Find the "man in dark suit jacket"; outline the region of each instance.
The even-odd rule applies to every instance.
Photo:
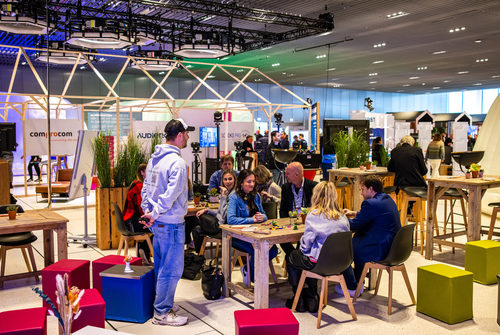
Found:
[[[353,239],[354,265],[354,274],[350,267],[344,274],[347,284],[349,290],[355,290],[366,262],[377,261],[384,259],[387,255],[391,246],[394,237],[401,227],[399,212],[395,203],[387,194],[383,193],[383,184],[380,178],[376,176],[368,176],[362,183],[362,193],[364,200],[358,213],[347,210],[343,210],[347,216],[355,216],[353,219],[349,219],[351,231],[355,233]]]
[[[388,171],[396,173],[395,178],[394,185],[401,189],[407,186],[419,186],[426,187],[426,183],[423,177],[428,171],[424,161],[424,157],[421,149],[413,146],[415,142],[413,138],[409,135],[402,137],[400,144],[402,144],[391,151],[391,158],[388,165]]]

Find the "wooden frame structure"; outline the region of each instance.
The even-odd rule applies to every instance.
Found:
[[[64,51],[77,56],[63,88],[62,92],[51,92],[38,73],[26,51],[50,51],[57,52],[57,50],[52,50],[4,45],[0,46],[14,50],[16,56],[7,93],[1,94],[6,97],[0,104],[0,118],[7,122],[9,109],[13,110],[19,114],[24,121],[25,111],[19,104],[10,102],[10,96],[22,96],[29,97],[29,103],[34,103],[47,113],[47,129],[50,129],[50,111],[55,110],[58,118],[61,108],[63,99],[79,99],[87,102],[80,104],[83,116],[85,112],[94,111],[116,112],[116,137],[120,137],[120,112],[145,112],[168,113],[177,118],[181,110],[185,108],[187,104],[195,104],[190,109],[196,108],[222,111],[226,114],[231,111],[247,110],[253,113],[262,110],[268,119],[270,129],[272,129],[272,116],[280,110],[300,108],[308,109],[309,119],[309,129],[311,124],[311,104],[254,67],[206,63],[191,61],[168,60],[173,66],[165,73],[160,81],[155,79],[138,60],[158,60],[153,58],[89,53],[72,51]],[[103,96],[75,95],[67,94],[81,59],[87,60],[87,64],[98,79],[107,88],[107,94]],[[132,64],[156,86],[148,98],[128,97],[119,96],[116,89],[125,71]],[[256,74],[298,100],[300,104],[291,104],[273,103],[264,97],[254,89],[248,85],[247,80],[252,74]],[[198,83],[185,99],[177,99],[166,89],[165,84],[172,75],[175,68],[183,69]],[[39,92],[12,93],[13,87],[22,57],[32,72],[39,87]],[[120,71],[112,83],[108,82],[89,59],[95,56],[124,60]],[[237,84],[226,94],[219,92],[207,82],[211,75],[216,70],[221,71],[231,79]],[[257,98],[255,102],[236,102],[230,100],[234,92],[241,86],[252,93]],[[202,86],[212,93],[217,98],[207,104],[207,99],[199,100],[193,98]],[[208,67],[208,71],[202,76],[191,70],[192,65]],[[124,101],[134,101],[138,103],[132,107],[121,108],[120,103]],[[60,99],[55,108],[49,104],[50,97],[56,97]],[[155,96],[161,91],[168,99],[160,99]],[[48,154],[50,158],[50,133],[47,139]],[[241,79],[233,73],[247,71]],[[51,169],[49,158],[48,175],[50,188]],[[228,121],[224,130],[228,132]],[[203,103],[203,108],[195,105]],[[49,207],[51,201],[49,191]],[[26,171],[26,160],[24,166]],[[109,108],[114,105],[114,109]]]

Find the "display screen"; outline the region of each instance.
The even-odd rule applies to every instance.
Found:
[[[217,143],[217,128],[215,127],[200,127],[200,147],[216,147]]]

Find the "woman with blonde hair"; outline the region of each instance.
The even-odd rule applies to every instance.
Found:
[[[305,222],[305,230],[300,242],[300,248],[292,251],[287,258],[287,267],[289,281],[295,294],[298,285],[302,270],[310,270],[315,266],[321,250],[328,236],[334,233],[349,231],[349,222],[340,209],[338,203],[336,189],[334,183],[329,181],[323,181],[314,187],[311,202],[311,208]],[[312,278],[307,278],[308,289],[304,290],[297,306],[297,311],[303,311],[307,310],[312,313],[317,312],[319,300],[319,296],[317,292],[317,280]],[[287,307],[291,307],[294,298],[287,300]]]
[[[281,199],[281,187],[274,182],[272,178],[272,173],[263,165],[257,165],[253,170],[255,177],[255,188],[260,195],[263,203],[268,202],[275,202],[280,203]]]

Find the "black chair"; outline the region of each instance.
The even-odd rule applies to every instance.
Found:
[[[380,283],[383,270],[388,270],[389,276],[388,314],[391,315],[392,311],[392,298],[393,276],[393,271],[401,271],[411,298],[413,305],[417,303],[416,302],[404,263],[409,257],[413,248],[413,233],[416,224],[411,224],[402,227],[398,232],[394,238],[391,247],[387,256],[384,260],[376,262],[369,262],[365,264],[360,280],[358,284],[354,298],[354,302],[355,302],[363,284],[364,279],[369,269],[378,269],[378,276],[374,295],[377,295]]]
[[[323,306],[327,306],[327,293],[328,281],[338,282],[341,286],[351,314],[354,320],[358,320],[344,279],[342,272],[350,266],[353,260],[352,237],[352,233],[349,231],[331,234],[326,240],[322,248],[316,264],[310,271],[303,270],[295,296],[292,308],[293,313],[297,306],[306,277],[321,279],[322,282],[317,322],[317,328],[320,328]]]
[[[270,220],[277,219],[278,215],[278,202],[263,202],[262,205],[268,219]]]
[[[37,240],[37,237],[31,232],[22,232],[20,233],[4,234],[0,236],[0,261],[1,265],[0,276],[0,288],[2,288],[5,280],[6,254],[7,250],[16,248],[20,248],[27,268],[29,272],[33,272],[36,281],[39,282],[38,272],[36,266],[33,250],[31,243]],[[0,205],[0,214],[7,214],[7,207],[12,205]],[[18,208],[17,213],[24,213],[23,207],[17,205]],[[28,260],[28,256],[25,251],[28,251],[31,266]]]
[[[122,212],[116,203],[113,203],[114,208],[115,212],[116,222],[117,228],[121,235],[118,250],[117,255],[120,255],[123,248],[125,249],[124,251],[125,257],[128,256],[129,241],[135,241],[136,247],[137,249],[137,243],[140,241],[146,241],[151,252],[153,251],[153,247],[148,233],[144,232],[134,232],[130,231],[124,221]]]

